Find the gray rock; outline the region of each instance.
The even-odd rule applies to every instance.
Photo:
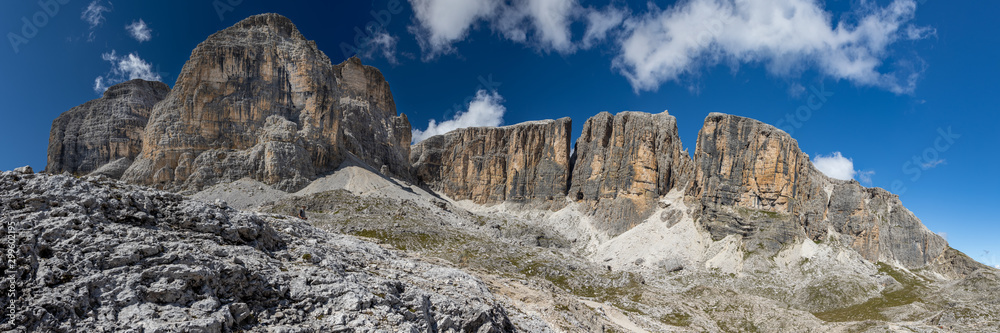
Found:
[[[120,160],[126,167],[141,152],[143,140],[142,134],[154,105],[165,98],[170,89],[165,83],[136,79],[107,88],[101,98],[93,100],[73,108],[57,117],[53,122],[50,133],[46,171],[50,173],[68,172],[77,175],[81,175],[96,171],[105,165]],[[119,166],[102,170],[102,174],[115,178],[120,177],[124,169]]]
[[[13,171],[17,173],[30,175],[34,173],[33,169],[29,166],[24,166],[14,169]]]
[[[285,17],[275,14],[261,14],[246,19],[229,28],[214,34],[196,47],[180,74],[173,90],[148,113],[149,122],[135,125],[141,132],[141,153],[129,155],[135,162],[106,159],[89,164],[94,169],[115,160],[106,172],[123,172],[122,180],[177,191],[197,190],[219,183],[249,177],[285,191],[298,190],[320,175],[336,169],[349,152],[370,165],[388,164],[394,174],[409,180],[409,123],[404,115],[397,115],[388,85],[378,69],[362,65],[356,57],[336,66]],[[56,137],[53,142],[66,141]]]
[[[15,298],[0,292],[1,304],[15,304],[14,319],[0,323],[2,331],[133,331],[266,332],[273,331],[369,331],[373,327],[395,331],[472,331],[509,332],[514,329],[504,310],[480,280],[460,271],[402,258],[374,244],[343,235],[329,234],[295,219],[243,212],[185,199],[178,195],[100,178],[0,172],[0,224],[17,228],[0,227],[0,251],[17,255],[10,275],[17,279]],[[0,286],[7,290],[9,280],[3,279]],[[10,238],[17,247],[8,248]]]
[[[904,207],[897,196],[878,188],[864,188],[855,181],[842,181],[829,178],[813,167],[808,156],[799,149],[797,142],[786,133],[774,127],[752,119],[712,112],[700,132],[695,159],[695,181],[687,192],[701,203],[697,213],[699,223],[717,240],[729,235],[737,234],[746,237],[746,247],[751,249],[762,248],[771,254],[796,240],[807,239],[827,241],[831,229],[844,238],[834,240],[852,247],[869,261],[895,263],[911,269],[924,267],[936,262],[952,262],[946,256],[962,262],[945,270],[960,276],[971,272],[980,266],[965,262],[959,257],[946,255],[947,244],[941,237],[930,231],[909,211]]]
[[[656,115],[642,112],[622,112],[616,115],[603,112],[587,120],[577,142],[573,158],[573,172],[569,194],[569,198],[583,203],[587,213],[598,218],[598,226],[613,235],[619,234],[644,221],[657,206],[656,201],[672,189],[685,187],[691,178],[691,160],[687,152],[682,147],[674,117],[665,112]]]
[[[469,199],[479,204],[495,204],[505,202],[530,205],[541,208],[558,208],[563,207],[569,173],[569,146],[571,131],[571,121],[568,117],[557,120],[537,121],[502,127],[482,127],[461,129],[429,138],[413,146],[410,157],[415,176],[421,181],[457,200]]]

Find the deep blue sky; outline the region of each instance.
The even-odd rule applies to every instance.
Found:
[[[787,0],[783,2],[816,6],[834,25],[854,26],[868,13],[903,3],[916,4],[894,35],[906,35],[908,26],[916,32],[915,38],[897,38],[872,54],[879,63],[876,73],[912,80],[914,86],[873,83],[823,67],[829,57],[822,51],[800,57],[775,57],[772,50],[796,43],[785,40],[732,57],[737,44],[763,45],[769,36],[743,36],[727,31],[704,53],[695,53],[696,65],[674,66],[683,72],[654,79],[643,86],[626,77],[641,71],[621,64],[629,31],[643,22],[659,22],[656,15],[706,1],[674,2],[616,1],[579,2],[582,10],[621,9],[628,21],[588,47],[581,46],[589,11],[579,11],[569,24],[569,44],[551,42],[541,30],[524,23],[522,29],[499,26],[501,14],[476,16],[465,33],[437,45],[409,2],[401,0],[399,12],[388,16],[384,32],[396,39],[391,61],[379,50],[362,55],[365,63],[380,68],[392,87],[398,110],[408,115],[415,129],[426,129],[429,120],[444,121],[469,107],[465,103],[482,87],[483,79],[498,83],[495,90],[503,99],[503,124],[568,116],[573,117],[575,137],[588,117],[602,111],[668,111],[678,119],[682,140],[691,152],[704,118],[710,111],[736,114],[776,124],[809,102],[813,87],[833,93],[797,127],[788,127],[804,151],[812,156],[840,153],[853,161],[853,169],[871,176],[871,184],[900,194],[904,203],[934,232],[945,233],[952,246],[989,265],[1000,265],[1000,220],[994,212],[1000,180],[995,170],[1000,158],[992,150],[1000,141],[995,91],[1000,85],[1000,29],[994,16],[1000,9],[998,2],[980,2],[973,4],[939,1],[827,1]],[[113,50],[118,57],[135,53],[171,86],[192,49],[209,35],[255,13],[276,12],[291,18],[306,37],[313,40],[336,64],[346,58],[341,43],[354,44],[356,32],[375,20],[370,13],[385,10],[390,0],[309,4],[244,0],[229,11],[218,13],[214,1],[96,2],[108,9],[94,28],[80,16],[93,1],[65,0],[52,16],[34,1],[4,1],[0,6],[0,31],[6,36],[0,50],[0,99],[4,100],[0,128],[0,170],[31,164],[37,170],[44,168],[51,121],[61,113],[100,95],[94,89],[94,78],[114,75],[102,55]],[[22,18],[48,21],[25,44],[11,45],[11,33],[25,38]],[[138,42],[124,27],[141,19],[151,30],[150,41]],[[959,137],[952,142],[936,141],[948,129]],[[783,72],[774,68],[790,64],[794,70]]]

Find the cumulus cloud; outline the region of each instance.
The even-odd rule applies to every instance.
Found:
[[[501,95],[495,91],[491,92],[484,90],[479,90],[474,100],[470,102],[467,110],[456,114],[452,119],[439,123],[434,120],[430,120],[427,129],[422,131],[415,129],[412,132],[412,138],[414,144],[433,136],[446,133],[459,128],[489,126],[500,126],[503,122],[503,116],[507,109],[502,105],[503,99]]]
[[[842,180],[848,180],[853,179],[857,171],[854,169],[853,160],[842,156],[841,152],[834,152],[833,154],[826,156],[819,154],[813,158],[812,163],[817,169],[829,177]]]
[[[125,27],[131,36],[136,40],[140,42],[145,42],[151,40],[152,36],[151,35],[152,30],[148,26],[142,19],[137,20],[139,21],[134,21],[130,24]]]
[[[936,36],[936,29],[911,24],[917,5],[917,0],[894,0],[883,8],[870,1],[861,1],[853,11],[835,20],[834,14],[823,9],[824,2],[812,0],[780,0],[758,1],[726,0],[686,0],[662,10],[651,2],[645,12],[636,13],[610,5],[602,10],[581,6],[578,0],[409,0],[414,10],[414,21],[409,29],[416,37],[427,59],[456,51],[455,44],[467,38],[470,31],[487,26],[497,35],[508,40],[566,54],[592,47],[599,43],[609,43],[616,54],[611,65],[628,80],[635,91],[656,90],[663,83],[696,76],[708,67],[724,64],[737,68],[743,64],[763,65],[773,76],[796,77],[806,70],[814,70],[823,76],[887,90],[900,94],[912,93],[927,64],[917,57],[893,57],[891,46],[902,40],[918,40]],[[585,24],[583,35],[574,39],[570,27],[575,24]]]
[[[499,0],[410,0],[417,23],[409,28],[417,37],[422,48],[431,53],[446,53],[451,51],[453,43],[465,38],[472,25],[482,18],[494,16],[501,4]]]
[[[102,93],[109,87],[119,83],[134,79],[142,79],[152,81],[161,81],[162,79],[159,73],[153,71],[152,65],[139,57],[136,53],[131,53],[125,56],[119,56],[113,49],[111,52],[102,54],[102,59],[112,64],[112,66],[109,72],[102,76],[95,77],[94,87],[94,91],[98,93]]]
[[[454,44],[465,39],[470,31],[480,26],[487,26],[499,35],[511,41],[528,44],[546,51],[552,50],[564,54],[572,53],[579,49],[581,43],[573,39],[571,25],[580,20],[586,21],[587,27],[582,43],[584,47],[590,47],[594,41],[601,41],[609,30],[621,24],[627,12],[613,7],[600,11],[595,9],[582,7],[577,0],[409,0],[415,14],[415,21],[409,30],[415,35],[425,54],[429,58],[455,51]]]
[[[846,79],[860,85],[880,87],[898,93],[912,92],[922,67],[916,62],[895,64],[896,72],[880,73],[891,44],[902,39],[921,39],[929,35],[931,30],[904,25],[915,16],[916,4],[915,0],[895,0],[886,7],[878,7],[863,1],[852,18],[833,23],[832,14],[820,7],[822,2],[810,0],[739,1],[735,0],[690,0],[664,10],[654,8],[644,15],[628,19],[625,24],[626,33],[621,43],[621,49],[613,64],[629,81],[636,91],[657,89],[660,84],[698,73],[702,68],[722,63],[734,66],[744,63],[764,64],[769,73],[780,76],[791,76],[814,66],[821,74],[837,79]]]
[[[105,2],[101,0],[94,0],[87,5],[81,13],[81,19],[89,24],[88,41],[93,41],[95,35],[94,33],[94,29],[102,24],[106,20],[102,13],[111,12],[110,3],[105,4]]]

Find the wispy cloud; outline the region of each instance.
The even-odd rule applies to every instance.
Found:
[[[140,42],[145,42],[151,40],[152,36],[151,35],[152,31],[145,22],[141,19],[137,20],[139,21],[134,21],[130,24],[125,27],[129,33],[131,37]]]
[[[860,182],[870,187],[873,183],[872,178],[875,174],[875,171],[869,170],[865,170],[867,171],[857,171],[856,174],[857,177]]]
[[[94,29],[106,22],[103,13],[111,12],[111,4],[102,0],[94,0],[87,5],[81,14],[81,19],[89,24],[88,41],[93,41],[95,34]]]
[[[109,87],[119,83],[134,79],[142,79],[152,81],[161,81],[162,79],[158,72],[154,72],[152,65],[141,58],[135,53],[131,53],[125,56],[118,56],[113,49],[111,52],[102,54],[102,59],[111,63],[111,69],[105,75],[95,78],[94,85],[94,91],[98,93],[102,93]]]
[[[400,64],[396,56],[397,51],[396,47],[400,38],[383,31],[373,35],[371,39],[359,50],[359,57],[367,59],[372,58],[376,55],[380,55],[386,59],[391,64]]]
[[[412,138],[414,144],[433,136],[446,133],[459,128],[489,126],[498,126],[503,123],[503,119],[506,109],[502,104],[503,100],[502,96],[496,91],[488,92],[485,90],[479,90],[476,95],[475,99],[469,103],[467,110],[456,114],[452,119],[438,123],[434,119],[430,120],[427,129],[422,131],[415,129],[412,132]]]
[[[628,14],[627,10],[609,6],[603,10],[591,10],[586,13],[585,18],[587,25],[582,42],[582,48],[589,48],[600,42],[605,41],[609,32],[620,26]]]
[[[946,164],[946,160],[944,159],[938,159],[936,160],[931,161],[921,164],[921,165],[924,170],[934,168],[942,164]]]

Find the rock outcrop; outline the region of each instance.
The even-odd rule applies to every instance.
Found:
[[[470,200],[479,204],[493,204],[508,202],[547,208],[559,208],[564,206],[570,166],[570,149],[571,121],[568,117],[557,120],[537,121],[502,127],[482,127],[461,129],[426,139],[412,147],[410,158],[416,178],[456,200]]]
[[[93,100],[73,108],[57,117],[53,122],[50,133],[46,171],[52,173],[61,173],[66,172],[76,175],[82,175],[97,171],[111,177],[118,178],[138,155],[142,148],[142,134],[154,105],[165,98],[170,90],[167,84],[136,79],[107,88],[101,98]]]
[[[838,241],[849,245],[870,261],[896,263],[908,268],[924,267],[943,255],[948,245],[941,237],[928,230],[913,214],[904,207],[897,196],[878,188],[864,188],[855,181],[843,181],[829,178],[813,167],[809,157],[799,149],[797,142],[786,133],[756,120],[713,112],[707,117],[699,135],[694,161],[695,173],[694,182],[688,191],[701,205],[699,222],[717,241],[728,235],[743,235],[749,249],[761,248],[772,252],[793,241],[807,238],[817,241]]]
[[[0,251],[12,257],[7,277],[0,280],[0,302],[5,305],[0,330],[7,332],[94,332],[131,331],[154,332],[344,332],[386,330],[394,332],[512,332],[514,328],[503,307],[481,281],[462,271],[405,258],[375,245],[349,236],[327,233],[297,219],[236,211],[220,201],[210,204],[183,199],[180,195],[93,177],[75,178],[69,176],[0,172],[0,239]]]
[[[613,235],[620,234],[645,220],[656,206],[656,201],[672,189],[685,186],[690,179],[691,161],[679,138],[675,118],[667,113],[653,114],[638,112],[622,112],[616,115],[603,112],[587,120],[575,147],[571,185],[568,192],[570,198],[580,202],[589,215],[596,216],[598,225]]]
[[[130,182],[174,190],[196,190],[215,183],[249,177],[288,191],[303,187],[312,179],[339,166],[345,153],[353,153],[376,168],[388,163],[398,175],[406,176],[408,151],[409,125],[405,116],[397,116],[388,85],[378,71],[353,59],[336,66],[285,17],[275,14],[263,14],[251,17],[211,36],[193,51],[170,94],[154,108],[144,132],[141,153],[122,178]]]
[[[395,104],[388,84],[378,69],[363,65],[358,58],[354,57],[334,67],[341,90],[337,105],[342,114],[343,140],[346,149],[374,168],[379,169],[385,165],[390,175],[410,179],[410,167],[409,158],[412,128],[405,114],[397,114]]]

